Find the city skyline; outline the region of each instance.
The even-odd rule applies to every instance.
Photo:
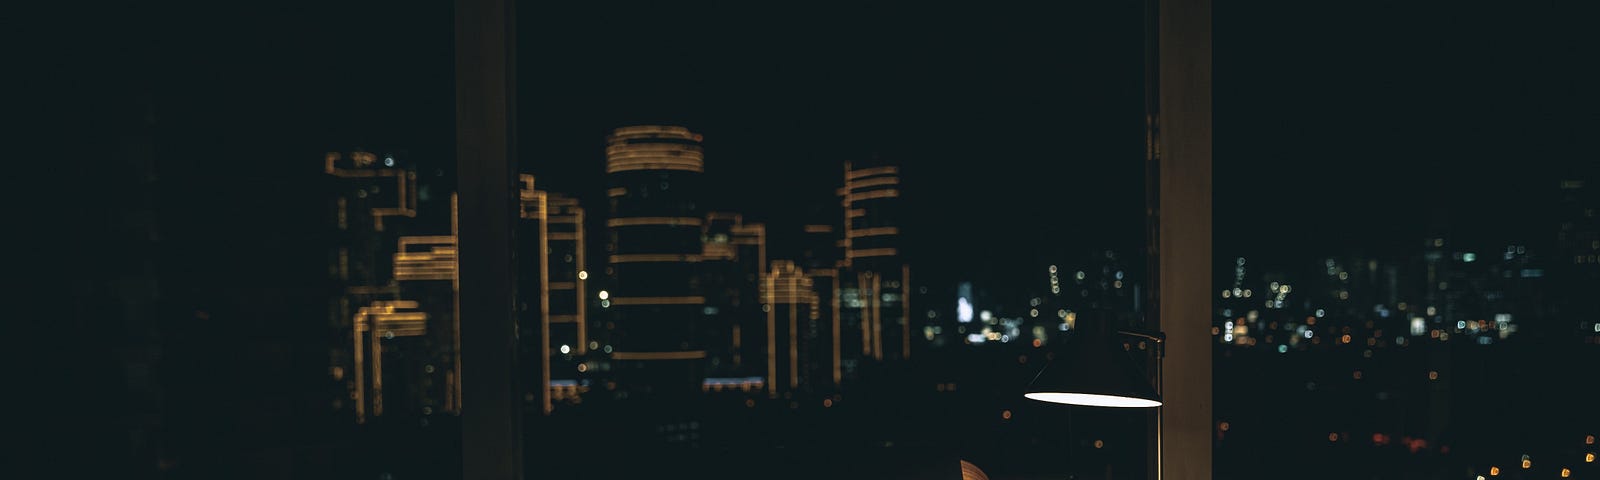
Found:
[[[1079,322],[1103,317],[1138,328],[1147,290],[1145,2],[1116,0],[1042,5],[519,3],[515,21],[512,173],[518,181],[516,316],[523,378],[547,394],[523,397],[522,468],[533,475],[606,477],[688,472],[734,477],[885,476],[866,464],[911,475],[911,465],[976,465],[994,478],[1143,477],[1150,451],[1147,413],[1043,405],[1020,395]],[[38,464],[151,478],[449,478],[461,474],[463,428],[454,264],[457,173],[458,132],[472,89],[461,88],[455,4],[328,3],[97,6],[17,28],[48,46],[40,70],[21,70],[23,106],[57,156],[22,163],[24,187],[47,183],[44,260],[59,263],[40,284],[66,293],[32,302],[62,312],[64,334],[18,339],[64,345],[41,361],[64,400],[47,399],[67,424],[41,438],[70,451]],[[1210,288],[1159,293],[1209,299],[1210,311],[1161,312],[1168,335],[1189,335],[1180,373],[1210,357],[1203,386],[1214,402],[1185,431],[1219,478],[1590,478],[1600,474],[1600,418],[1585,406],[1600,346],[1597,204],[1600,170],[1591,148],[1600,99],[1590,87],[1597,2],[1288,4],[1252,0],[1206,6],[1206,206],[1208,242],[1212,269],[1161,269]],[[605,356],[639,344],[606,332],[664,325],[610,318],[653,281],[616,283],[607,268],[665,264],[654,254],[697,265],[701,288],[644,297],[705,298],[691,331],[650,336],[705,355],[706,370],[678,384],[693,401],[656,404],[615,396]],[[684,127],[704,155],[695,204],[671,234],[640,234],[656,216],[612,206],[618,188],[686,192],[608,172],[608,135],[641,124]],[[857,203],[898,202],[879,219]],[[829,308],[855,293],[859,311]]]
[[[619,128],[607,137],[608,214],[588,215],[577,198],[543,190],[535,175],[521,174],[517,268],[523,355],[533,357],[524,378],[538,388],[527,397],[537,414],[550,415],[556,401],[576,405],[585,394],[691,402],[695,391],[756,386],[772,397],[800,392],[827,395],[861,379],[872,363],[908,359],[912,352],[911,269],[898,250],[904,243],[898,222],[903,184],[897,165],[876,160],[844,162],[834,200],[818,207],[833,214],[833,220],[772,225],[792,245],[770,250],[767,224],[744,222],[743,213],[710,211],[699,205],[705,166],[701,135],[679,126],[640,125]],[[357,424],[383,414],[385,381],[403,394],[398,403],[414,412],[459,414],[460,391],[459,288],[455,285],[457,209],[453,184],[427,162],[402,153],[328,152],[323,162],[333,200],[327,220],[338,238],[328,253],[328,273],[339,286],[330,300],[330,326],[354,348],[333,346],[330,378],[348,385],[351,407],[337,394],[335,410],[353,409]],[[402,282],[449,280],[450,290],[422,290]],[[596,247],[607,253],[599,265],[590,265],[584,252]]]
[[[1458,385],[1453,389],[1510,400],[1490,389],[1494,375],[1453,366],[1499,355],[1530,355],[1526,350],[1540,344],[1567,353],[1573,345],[1600,345],[1600,323],[1580,320],[1592,314],[1577,296],[1546,307],[1529,297],[1549,282],[1594,285],[1597,245],[1593,188],[1583,181],[1571,180],[1557,184],[1563,220],[1525,235],[1548,240],[1511,242],[1504,251],[1457,244],[1443,235],[1413,240],[1411,253],[1380,258],[1353,251],[1299,258],[1298,267],[1259,266],[1243,256],[1217,266],[1219,294],[1213,336],[1218,343],[1218,363],[1230,365],[1250,359],[1254,368],[1286,369],[1271,364],[1304,365],[1312,359],[1355,358],[1351,367],[1328,363],[1298,375],[1285,373],[1267,386],[1242,386],[1232,374],[1218,380],[1233,389],[1285,394],[1282,383],[1307,379],[1304,389],[1314,393],[1306,401],[1324,402],[1333,397],[1385,406],[1391,412],[1377,418],[1348,418],[1332,425],[1325,419],[1305,422],[1282,441],[1311,448],[1342,448],[1363,455],[1410,454],[1409,473],[1462,467],[1482,473],[1528,470],[1536,457],[1543,473],[1550,458],[1578,457],[1584,447],[1573,438],[1582,428],[1559,429],[1557,437],[1536,435],[1545,430],[1499,424],[1461,432],[1459,414],[1428,414],[1429,409],[1447,408],[1457,400],[1417,385]],[[1026,371],[1031,356],[1045,352],[1079,315],[1109,309],[1122,322],[1137,320],[1142,272],[1130,268],[1111,250],[1082,257],[1061,259],[1025,282],[1033,293],[1015,291],[995,296],[1005,283],[981,281],[975,294],[957,285],[937,284],[918,300],[938,302],[918,309],[916,356],[933,365],[968,356],[962,349],[975,348],[1001,355],[1020,355],[1017,369]],[[779,403],[746,403],[763,411],[809,409],[826,418],[829,407],[850,408],[860,401],[856,389],[820,389],[823,405],[800,406],[816,380],[839,361],[817,360],[796,331],[798,318],[818,318],[815,282],[835,276],[814,277],[791,261],[765,255],[767,225],[745,224],[740,214],[708,212],[703,220],[676,219],[707,242],[725,233],[727,248],[736,250],[747,227],[759,227],[761,267],[773,269],[773,282],[760,287],[775,296],[765,297],[767,346],[732,350],[767,366],[705,379],[700,400],[709,408],[738,409],[738,404],[717,404],[721,398],[783,398]],[[1217,435],[1223,459],[1268,440],[1247,431],[1261,426],[1251,410],[1267,407],[1242,396],[1218,411]],[[881,167],[853,168],[845,161],[843,185],[834,192],[847,200],[840,213],[849,220],[850,198],[862,200],[899,196],[900,180]],[[718,414],[700,414],[660,425],[681,432],[664,436],[669,443],[723,442]],[[599,387],[581,378],[547,382],[550,394],[564,402],[556,417],[612,406],[577,407],[575,399]],[[959,368],[921,378],[947,394],[972,386],[974,370]],[[841,230],[790,221],[785,227],[832,238],[858,238],[849,226]],[[658,130],[699,143],[702,138],[678,127],[629,127],[644,136]],[[722,256],[736,261],[740,254],[705,244],[696,262]],[[605,226],[646,226],[666,217],[629,218],[614,223],[606,216]],[[867,238],[882,233],[904,233],[875,224],[853,226]],[[981,299],[965,319],[951,298]],[[1587,463],[1569,459],[1553,463],[1568,471],[1587,472]],[[638,165],[611,165],[612,170],[652,166],[644,156],[622,156]],[[992,471],[1013,472],[1024,464],[989,461]],[[659,255],[633,251],[622,254],[627,264]],[[1008,407],[1001,412],[1003,420],[1036,413]],[[1495,434],[1517,439],[1500,448],[1486,444]],[[606,195],[615,198],[637,192],[626,187],[610,187]],[[702,174],[703,162],[697,155],[691,164],[676,166]],[[862,244],[863,255],[878,255],[881,245]],[[358,152],[352,156],[374,164],[380,156]],[[1408,414],[1428,417],[1422,424],[1403,420]],[[525,188],[524,200],[546,194]],[[810,446],[806,435],[785,441]],[[1036,295],[1023,311],[1021,294]],[[718,346],[701,343],[708,358]],[[1090,448],[1101,449],[1104,439],[1096,439]],[[830,297],[842,294],[835,282]],[[1489,347],[1510,340],[1510,347]],[[1507,283],[1495,283],[1504,271]]]
[[[820,258],[813,258],[815,251],[810,248],[798,249],[793,247],[787,248],[783,254],[768,256],[768,227],[763,224],[744,224],[742,218],[745,214],[754,212],[735,213],[727,212],[707,212],[703,220],[698,217],[649,216],[638,218],[607,219],[611,217],[596,218],[591,220],[597,223],[603,220],[607,228],[658,225],[667,225],[696,227],[684,232],[689,233],[693,230],[700,230],[700,241],[706,242],[703,254],[689,253],[665,255],[685,261],[697,263],[704,260],[723,259],[741,261],[740,245],[758,246],[758,249],[746,253],[755,255],[757,259],[757,268],[761,273],[755,277],[764,278],[769,267],[775,270],[787,270],[805,273],[803,277],[809,287],[813,281],[819,282],[817,289],[822,287],[823,278],[812,276],[815,268],[827,269],[836,267],[826,261],[818,263],[819,259],[834,258],[830,255],[824,255]],[[1560,226],[1549,225],[1542,235],[1536,234],[1532,237],[1552,237],[1541,240],[1512,242],[1506,246],[1505,260],[1519,259],[1519,264],[1524,266],[1519,272],[1515,269],[1506,271],[1507,277],[1534,278],[1543,277],[1547,267],[1555,272],[1563,272],[1570,267],[1563,267],[1569,263],[1582,270],[1584,263],[1595,263],[1594,251],[1600,248],[1600,240],[1596,240],[1593,221],[1588,219],[1594,217],[1594,207],[1588,206],[1594,202],[1594,189],[1581,180],[1567,180],[1560,183],[1561,201],[1559,207],[1552,209],[1562,211],[1565,216]],[[844,208],[834,213],[843,213],[846,222],[842,231],[825,223],[820,225],[807,223],[802,227],[806,235],[820,234],[822,243],[831,244],[835,241],[828,239],[838,236],[838,246],[843,247],[842,259],[846,260],[837,264],[841,266],[848,265],[849,261],[858,257],[893,256],[897,255],[895,248],[875,248],[887,245],[894,245],[898,243],[890,243],[877,245],[860,242],[881,238],[886,235],[890,238],[897,237],[904,232],[895,227],[870,222],[859,225],[852,230],[851,224],[856,217],[871,217],[866,213],[870,210],[852,210],[851,201],[861,201],[887,197],[898,198],[900,190],[904,185],[899,181],[898,170],[894,167],[864,167],[853,170],[849,161],[843,164],[845,175],[844,186],[837,189],[835,194],[845,199]],[[625,135],[621,138],[640,137],[628,142],[647,141],[653,135],[666,135],[671,138],[663,137],[661,146],[676,148],[686,148],[671,142],[691,142],[690,150],[670,155],[658,152],[659,148],[646,146],[649,144],[632,145],[624,147],[622,143],[615,143],[608,151],[608,156],[617,156],[608,161],[608,169],[614,172],[623,172],[643,169],[648,171],[653,165],[675,170],[685,170],[697,174],[704,173],[704,162],[699,145],[704,137],[679,127],[637,126],[627,127],[617,130],[617,135]],[[1351,268],[1371,270],[1370,275],[1377,275],[1377,270],[1380,261],[1389,268],[1390,283],[1394,282],[1395,269],[1398,264],[1404,269],[1416,268],[1417,252],[1427,250],[1426,261],[1430,265],[1439,261],[1441,255],[1450,255],[1455,262],[1473,263],[1481,253],[1470,250],[1480,249],[1486,245],[1458,244],[1446,234],[1441,233],[1421,240],[1425,245],[1423,250],[1413,249],[1412,253],[1398,257],[1392,256],[1378,256],[1364,257],[1360,251],[1346,251],[1325,257],[1328,275],[1334,275],[1336,265],[1343,270],[1345,261],[1352,258],[1370,258],[1370,260],[1358,260],[1371,262],[1371,266],[1356,265]],[[1115,256],[1115,251],[1107,249],[1104,253],[1105,270],[1098,272],[1089,272],[1088,283],[1101,282],[1100,289],[1110,292],[1114,289],[1120,299],[1109,303],[1102,303],[1101,300],[1110,298],[1097,296],[1091,298],[1088,290],[1082,291],[1084,299],[1067,300],[1067,304],[1075,304],[1087,309],[1104,308],[1131,310],[1136,314],[1140,308],[1138,294],[1140,272],[1131,269]],[[1239,289],[1245,279],[1246,263],[1245,257],[1239,257],[1231,275],[1224,276],[1223,272],[1230,269],[1218,269],[1218,283],[1226,285],[1231,282],[1234,286],[1231,290],[1224,287],[1221,298],[1223,302],[1234,302],[1250,296],[1251,288]],[[1059,283],[1063,285],[1075,284],[1083,288],[1086,282],[1085,269],[1080,269],[1073,273],[1067,271],[1083,264],[1074,259],[1067,259],[1066,268],[1058,272],[1056,263],[1051,263],[1049,269],[1051,284],[1049,297],[1061,296],[1063,289],[1057,285],[1058,273],[1067,280]],[[1278,301],[1275,308],[1270,302],[1265,309],[1284,308],[1283,299],[1289,295],[1287,279],[1296,277],[1292,273],[1286,277],[1282,265],[1267,265],[1268,277],[1281,279],[1275,282],[1267,289],[1261,291],[1271,303],[1271,297],[1276,296]],[[543,200],[548,194],[542,191],[532,190],[533,176],[523,174],[524,190],[524,209],[529,209],[528,205],[536,205],[533,209],[540,212],[544,212]],[[581,261],[581,246],[577,263],[569,252],[566,263],[571,265],[567,281],[562,284],[573,284],[563,288],[571,289],[574,285],[586,283],[578,280],[586,278],[589,267]],[[622,255],[612,254],[608,263],[657,262],[668,260],[662,255],[647,253],[627,253]],[[655,189],[654,183],[651,181],[644,184],[636,185],[631,189],[627,187],[613,187],[607,190],[607,196],[614,198],[622,197],[630,198],[630,196],[645,191],[640,189]],[[868,326],[874,322],[870,321],[862,324],[864,345],[863,352],[870,352],[875,349],[881,351],[883,347],[881,338],[873,339],[874,335],[868,332]],[[1414,306],[1419,304],[1418,301],[1429,297],[1419,297],[1413,295],[1402,297],[1393,289],[1398,287],[1390,286],[1391,291],[1388,295],[1389,303],[1404,312],[1407,301],[1394,299],[1401,298],[1408,298]],[[1487,330],[1499,331],[1502,339],[1515,331],[1515,326],[1511,324],[1508,315],[1506,320],[1497,319],[1495,325],[1483,327]],[[576,230],[566,234],[564,240],[573,240],[585,237],[581,232],[589,227],[575,217],[562,221],[574,225]],[[948,310],[950,304],[928,308],[929,325],[938,323],[935,319],[939,317],[950,318],[952,313]],[[914,312],[906,311],[906,320],[900,325],[907,330],[898,338],[907,343],[900,351],[909,352],[911,323],[909,319]],[[974,278],[960,278],[956,281],[960,284],[962,293],[955,295],[967,300],[977,299],[969,290]],[[930,297],[942,297],[947,295],[952,286],[948,283],[935,285],[935,293],[929,296],[925,286],[921,294]],[[359,163],[363,158],[368,165],[375,165],[377,157],[372,153],[359,152],[351,155]],[[381,220],[383,215],[406,214],[407,210],[380,209],[373,210],[374,220]],[[1496,246],[1481,252],[1483,260],[1480,264],[1497,262],[1499,254],[1493,250]],[[335,170],[332,163],[340,157],[336,154],[330,154],[327,164],[328,172],[340,176],[351,176],[352,174]],[[775,363],[770,363],[765,373],[768,379],[766,384],[771,390],[772,384],[770,379],[776,376]],[[1491,314],[1484,312],[1478,312],[1480,319],[1473,320],[1472,332],[1478,331],[1477,322],[1487,322]],[[980,280],[980,285],[991,290],[998,284],[1003,289],[1006,283],[989,280]],[[1045,318],[1049,318],[1050,309],[1049,305],[1040,305],[1040,297],[1034,297],[1029,304],[1033,307],[1045,307]],[[659,200],[644,202],[633,208],[648,212],[655,212],[660,207],[648,207],[642,206]],[[1023,310],[1015,309],[1008,311],[1001,308],[995,308],[995,316],[1010,314],[1014,315]],[[546,236],[543,217],[541,213],[538,231],[541,243]],[[820,298],[832,298],[840,295],[840,284],[833,283],[833,292]],[[1000,303],[1017,301],[1019,293],[1034,294],[1026,292],[1014,292]],[[766,279],[753,284],[762,291],[770,290],[771,286],[766,284]],[[790,225],[773,225],[778,230],[797,230],[792,220]],[[577,209],[577,201],[568,199],[561,201],[563,205],[573,209]],[[1060,318],[1070,325],[1069,314],[1070,310],[1062,309]],[[400,202],[402,206],[406,204],[407,190],[403,187],[400,191]],[[802,260],[802,266],[810,264],[810,268],[795,269],[794,260]],[[752,235],[753,244],[737,239],[741,235]],[[1027,316],[1035,318],[1040,317],[1039,308],[1033,308]],[[384,159],[385,165],[394,166],[393,156],[385,155]],[[856,254],[850,248],[853,243],[869,246],[863,251],[858,244]],[[615,239],[609,241],[606,249],[616,251]],[[693,158],[686,157],[682,160],[677,160],[677,155],[692,152]],[[1579,335],[1586,335],[1587,324],[1579,325]],[[588,347],[581,342],[577,347],[579,356]],[[610,300],[602,298],[600,304],[602,309],[609,306]],[[763,309],[774,301],[763,296],[760,301],[765,303]],[[1015,325],[1008,327],[1012,330],[1011,337],[1022,338],[1015,330]],[[1448,323],[1452,314],[1448,311],[1440,316]],[[1225,343],[1232,343],[1233,332],[1227,332]],[[666,191],[667,182],[663,181],[657,196]],[[770,350],[776,348],[769,344],[767,353],[757,354],[771,358]],[[1248,268],[1253,271],[1261,269],[1258,264],[1250,264]],[[835,384],[837,381],[837,355],[834,360],[835,376]],[[792,304],[800,301],[801,296],[785,301]],[[718,221],[729,221],[733,223],[715,227]],[[768,330],[772,329],[771,320],[772,310],[768,310],[769,321]],[[742,275],[735,272],[726,272],[730,278]],[[859,284],[860,279],[853,279],[845,285]],[[1412,326],[1412,335],[1419,335],[1418,327]],[[1240,341],[1251,338],[1240,331]],[[608,277],[614,267],[609,265],[605,270]],[[552,262],[560,255],[552,249]],[[1226,329],[1233,330],[1233,321],[1229,320]],[[708,350],[701,349],[694,351],[704,356]],[[786,335],[794,336],[792,325],[787,331]],[[834,283],[835,275],[830,273],[826,277]],[[539,199],[537,204],[528,204],[529,199]],[[805,258],[794,256],[803,249]],[[1458,334],[1467,327],[1459,326],[1455,328]],[[896,294],[901,297],[909,298],[908,292]],[[1434,275],[1432,266],[1429,266],[1429,278]],[[733,363],[737,364],[739,354],[735,353]],[[341,230],[345,222],[344,217],[340,216]],[[640,247],[635,246],[625,248],[628,252]],[[1430,303],[1428,317],[1434,316]],[[645,193],[645,197],[635,200],[635,202],[643,201],[649,196]],[[693,200],[684,200],[686,205],[693,205]],[[1415,273],[1407,273],[1407,278],[1415,278]],[[580,296],[577,300],[582,304],[587,300]],[[704,297],[692,297],[701,302],[705,302]],[[739,329],[735,327],[733,336],[737,338]],[[744,321],[733,316],[735,324]],[[929,332],[927,340],[932,341],[934,336]],[[1346,273],[1340,273],[1340,279],[1345,280]],[[1282,292],[1278,291],[1280,282],[1284,288]],[[1441,282],[1439,287],[1442,291],[1446,284]],[[738,340],[732,340],[737,351]],[[717,246],[710,243],[714,240],[720,242]],[[381,174],[370,175],[365,176],[385,177]],[[1223,315],[1226,316],[1231,309],[1225,309]],[[1046,339],[1038,334],[1034,335],[1041,340]],[[547,347],[553,348],[559,345],[553,343]],[[671,300],[679,297],[660,297]],[[986,309],[983,313],[987,316],[991,313]],[[1558,276],[1572,274],[1568,273],[1557,273]],[[670,162],[688,162],[679,165]],[[636,152],[627,149],[638,149],[645,148]],[[417,190],[414,184],[409,190]],[[538,282],[542,285],[544,281],[542,277]],[[700,252],[702,248],[695,248],[694,251]],[[681,183],[679,187],[680,192],[684,187]],[[738,282],[728,282],[727,285],[732,285]],[[836,309],[833,318],[838,318]],[[1384,339],[1378,339],[1379,342],[1388,342]],[[983,296],[993,298],[985,292]],[[719,337],[726,341],[730,337]],[[732,305],[737,305],[738,301],[734,300]],[[549,302],[547,297],[541,302]],[[970,317],[961,321],[971,321]],[[567,343],[558,346],[568,347]],[[1079,287],[1067,287],[1068,290]],[[1490,270],[1498,269],[1501,267],[1494,267]],[[863,187],[867,190],[856,190]],[[341,198],[341,209],[344,202]],[[1534,245],[1530,250],[1529,243]],[[1566,258],[1575,254],[1572,259]],[[1474,288],[1485,288],[1479,285]],[[815,305],[817,300],[810,301]],[[970,301],[966,305],[974,305]],[[962,315],[970,315],[970,311]],[[578,322],[582,322],[580,314]],[[686,341],[686,345],[694,342]],[[693,186],[693,181],[687,185]],[[852,182],[858,186],[852,187]],[[402,238],[402,248],[405,242]],[[1035,292],[1030,287],[1029,292]],[[977,343],[984,343],[980,339]],[[951,275],[949,271],[944,274]],[[580,292],[583,288],[578,286]],[[818,308],[813,306],[813,311]],[[1257,285],[1258,289],[1263,285]],[[691,196],[684,199],[694,198]],[[578,307],[581,313],[582,308]],[[379,225],[381,231],[381,221]],[[1269,346],[1271,341],[1269,336]]]

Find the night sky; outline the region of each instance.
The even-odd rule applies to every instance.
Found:
[[[624,10],[593,5],[563,9],[542,5],[524,10],[523,164],[549,173],[552,185],[574,184],[577,190],[601,182],[603,133],[627,122],[669,122],[687,125],[706,136],[708,207],[738,209],[774,228],[837,218],[812,218],[810,206],[837,201],[831,191],[841,184],[842,162],[878,155],[904,166],[909,250],[928,261],[918,270],[960,277],[1012,273],[1069,252],[1076,258],[1096,247],[1138,245],[1142,234],[1142,120],[1140,11],[1136,2],[1112,2],[1048,11],[911,6],[801,7],[755,10],[737,1],[713,7],[661,6]],[[599,202],[598,188],[585,191]]]
[[[1046,261],[1073,261],[1096,247],[1135,252],[1142,239],[1142,110],[1138,2],[1077,2],[1057,8],[890,7],[752,9],[737,3],[706,7],[538,7],[524,9],[523,157],[532,170],[548,172],[553,186],[574,178],[574,191],[599,182],[603,131],[630,122],[680,122],[706,134],[711,205],[736,205],[757,217],[779,224],[805,215],[799,206],[827,200],[824,185],[838,184],[839,162],[878,152],[906,164],[908,203],[915,206],[913,251],[936,259],[954,277],[1013,273]],[[1382,255],[1407,255],[1437,225],[1463,245],[1492,247],[1501,242],[1541,243],[1553,236],[1553,220],[1545,214],[1560,178],[1593,176],[1593,163],[1577,146],[1593,132],[1595,95],[1579,88],[1595,43],[1579,26],[1577,4],[1443,5],[1340,4],[1335,8],[1232,2],[1218,7],[1216,47],[1216,237],[1219,257],[1257,254],[1281,265],[1354,249]]]
[[[1594,5],[1581,2],[1520,2],[1494,5],[1476,2],[1343,2],[1310,8],[1288,7],[1270,2],[1226,3],[1216,7],[1215,167],[1217,255],[1264,253],[1281,257],[1359,249],[1381,254],[1414,254],[1432,221],[1443,221],[1457,245],[1496,248],[1507,242],[1539,244],[1553,240],[1555,225],[1549,214],[1560,178],[1595,178],[1596,158],[1581,145],[1592,142],[1597,125],[1595,93],[1581,83],[1594,75],[1595,38],[1579,19],[1593,17]]]
[[[1135,254],[1143,241],[1142,33],[1139,2],[1111,1],[1045,7],[901,4],[756,6],[741,1],[690,5],[531,2],[520,9],[520,158],[552,190],[576,194],[598,207],[603,199],[603,140],[608,129],[636,123],[677,123],[706,135],[708,207],[737,210],[777,227],[815,221],[812,206],[832,201],[844,161],[878,155],[905,165],[909,250],[951,278],[1007,277],[1045,262],[1072,261],[1104,247]],[[1596,128],[1594,91],[1581,88],[1592,73],[1594,39],[1578,23],[1594,8],[1573,2],[1518,2],[1514,5],[1348,3],[1320,6],[1228,2],[1215,9],[1215,223],[1218,256],[1259,255],[1289,262],[1351,248],[1405,254],[1435,219],[1448,219],[1460,239],[1488,244],[1546,239],[1552,227],[1541,213],[1561,176],[1593,167],[1592,152],[1580,149]],[[225,204],[282,205],[281,216],[210,227],[250,232],[263,220],[283,224],[270,235],[292,244],[319,219],[295,211],[319,200],[283,195],[315,172],[319,152],[359,148],[405,150],[421,161],[448,165],[453,154],[451,8],[358,1],[337,6],[286,4],[114,11],[86,21],[115,42],[73,41],[91,61],[76,66],[92,94],[82,106],[116,113],[91,122],[91,141],[148,134],[171,193],[225,197],[189,213],[203,219]],[[230,180],[249,176],[265,182],[215,191]],[[155,120],[144,130],[127,120],[147,113]]]

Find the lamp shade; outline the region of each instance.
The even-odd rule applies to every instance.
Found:
[[[1161,407],[1162,401],[1147,378],[1134,363],[1132,358],[1109,338],[1105,320],[1097,322],[1078,322],[1084,329],[1074,331],[1054,357],[1039,373],[1029,385],[1024,396],[1038,401],[1087,406],[1136,408]]]

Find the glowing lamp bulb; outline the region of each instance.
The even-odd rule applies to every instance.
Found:
[[[1161,401],[1130,397],[1095,394],[1055,392],[1035,392],[1025,394],[1026,398],[1053,403],[1087,406],[1129,408],[1144,408],[1157,407],[1162,405]]]

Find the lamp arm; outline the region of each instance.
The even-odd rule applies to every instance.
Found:
[[[1154,345],[1156,357],[1158,362],[1165,356],[1165,348],[1166,335],[1162,332],[1144,332],[1125,330],[1118,330],[1117,333],[1123,335],[1140,338],[1152,341]]]
[[[1120,330],[1116,332],[1119,334],[1142,338],[1151,340],[1157,343],[1164,343],[1166,339],[1164,332],[1156,332],[1150,333],[1124,330]]]

